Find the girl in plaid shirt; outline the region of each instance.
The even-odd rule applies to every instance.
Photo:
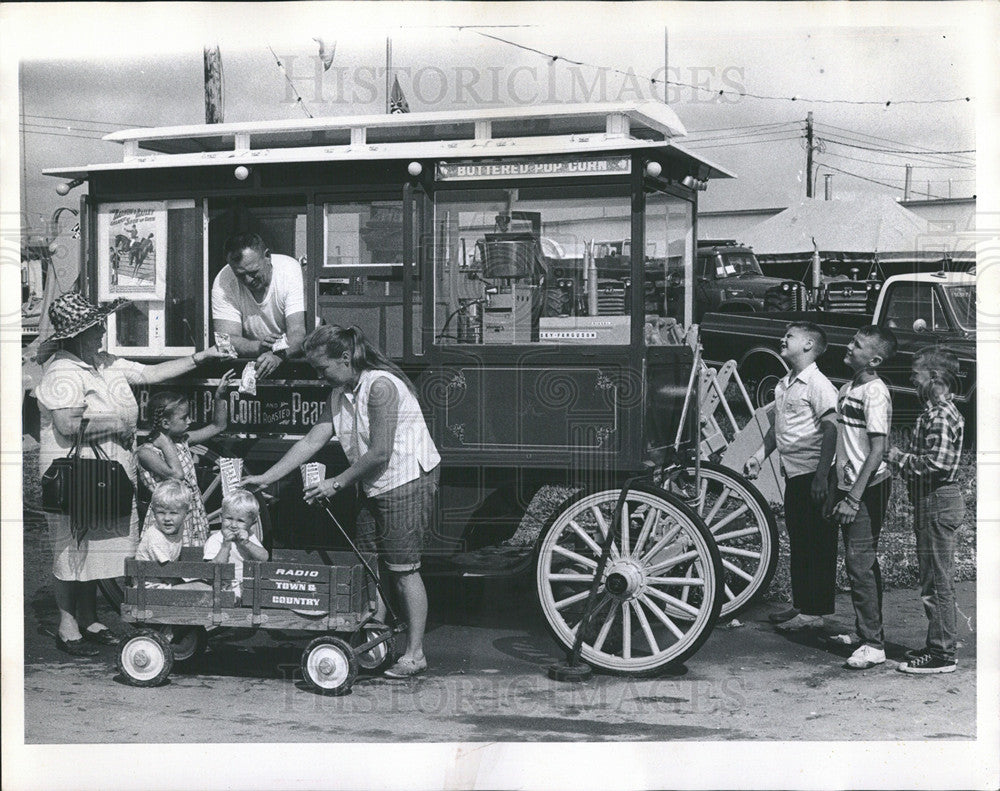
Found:
[[[950,673],[956,670],[956,611],[954,587],[954,560],[957,532],[965,517],[965,502],[956,478],[963,441],[964,419],[953,403],[952,396],[957,384],[958,361],[953,353],[940,347],[929,347],[917,352],[913,360],[911,379],[926,407],[918,418],[907,452],[891,447],[888,461],[905,479],[915,512],[914,516],[921,594],[929,623],[925,647],[908,655],[908,661],[898,666],[899,671],[912,674]]]

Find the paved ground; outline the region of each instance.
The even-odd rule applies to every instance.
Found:
[[[975,737],[975,583],[959,584],[963,646],[959,671],[950,675],[913,678],[893,671],[904,649],[921,645],[925,626],[917,593],[909,590],[890,591],[885,600],[890,661],[883,667],[861,672],[843,670],[843,659],[811,638],[779,636],[766,622],[766,607],[741,615],[741,627],[720,626],[679,674],[640,680],[595,675],[591,681],[576,685],[550,681],[544,671],[559,656],[536,609],[526,580],[488,582],[480,598],[456,583],[437,582],[430,587],[432,619],[427,637],[430,672],[414,681],[360,678],[349,696],[328,699],[303,689],[297,665],[304,641],[260,633],[238,639],[212,639],[209,652],[186,667],[177,666],[167,685],[152,690],[127,687],[116,674],[112,647],[95,659],[71,660],[53,647],[56,613],[48,576],[49,560],[43,529],[27,524],[25,536],[25,738],[27,743],[256,742],[744,740],[867,740],[970,739]],[[838,617],[847,623],[851,603],[842,595],[837,600]],[[128,628],[107,611],[107,620],[118,632]]]

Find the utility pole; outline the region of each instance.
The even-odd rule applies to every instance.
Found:
[[[668,92],[668,85],[669,75],[668,71],[669,65],[669,56],[668,33],[666,25],[664,28],[664,103],[669,105],[667,90]]]
[[[807,154],[807,168],[806,191],[806,198],[813,198],[813,181],[812,177],[813,167],[813,114],[811,111],[807,113],[806,126]]]
[[[911,191],[912,169],[912,165],[908,164],[905,167],[904,194],[903,199],[905,201],[910,200]]]
[[[391,38],[387,37],[386,42],[386,63],[385,86],[385,93],[386,113],[391,114],[391,99],[392,77],[392,43]]]
[[[205,101],[205,118],[206,124],[223,123],[222,71],[220,50],[217,44],[215,47],[204,47],[204,79]]]

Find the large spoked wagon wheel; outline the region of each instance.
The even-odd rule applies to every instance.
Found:
[[[303,676],[308,685],[323,695],[342,695],[348,693],[358,673],[357,660],[352,648],[343,639],[323,635],[312,640],[301,655],[301,667]]]
[[[212,447],[205,445],[195,445],[190,448],[196,464],[196,474],[211,531],[217,529],[221,526],[221,505],[222,497],[221,476],[218,463],[221,454]],[[98,585],[103,595],[112,608],[119,611],[124,600],[124,594],[121,580],[117,578],[98,580]],[[264,545],[269,548],[272,524],[266,498],[259,492],[253,492],[260,507],[260,518]]]
[[[676,494],[693,506],[708,528],[719,548],[723,569],[724,596],[720,617],[731,617],[747,606],[768,587],[774,575],[778,558],[778,534],[776,520],[766,500],[747,479],[725,466],[702,461],[700,486],[695,486],[695,469],[693,465],[668,472],[664,488]]]
[[[169,675],[174,661],[172,649],[166,639],[158,630],[145,629],[121,641],[117,662],[117,667],[129,685],[140,687],[152,687],[163,683]]]
[[[709,635],[722,607],[723,593],[720,556],[708,529],[698,515],[678,498],[648,483],[631,487],[621,514],[622,531],[614,538],[609,559],[583,639],[581,657],[594,668],[618,675],[653,675],[672,663],[680,663],[695,653]],[[536,551],[536,593],[550,633],[559,644],[569,651],[584,618],[587,598],[596,573],[603,543],[613,519],[620,488],[576,495],[561,506],[542,531]]]

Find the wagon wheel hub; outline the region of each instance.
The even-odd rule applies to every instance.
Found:
[[[636,598],[645,588],[646,580],[646,574],[639,564],[630,559],[621,559],[610,564],[605,579],[605,590],[614,597],[623,601]]]
[[[336,671],[336,666],[334,662],[327,658],[324,658],[318,663],[317,668],[320,674],[326,677],[332,676]]]
[[[133,655],[132,660],[135,667],[139,669],[146,669],[150,664],[150,658],[145,650],[138,650]]]

